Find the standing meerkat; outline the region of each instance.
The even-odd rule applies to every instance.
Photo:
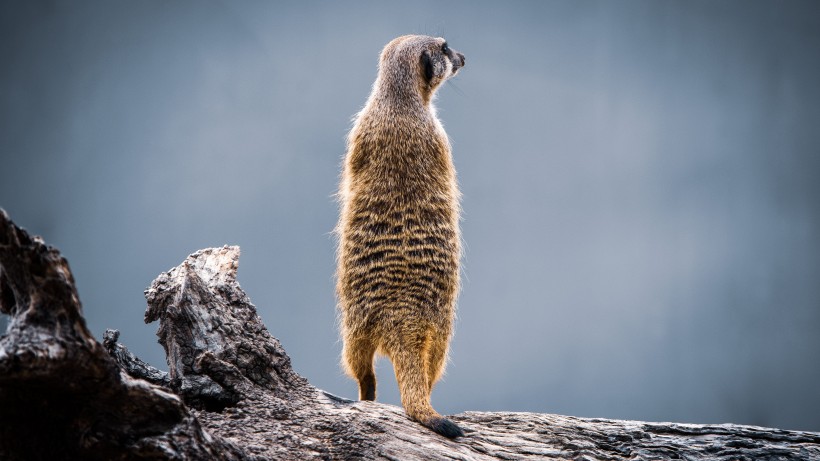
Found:
[[[465,65],[464,55],[449,48],[444,38],[408,35],[394,39],[386,45],[380,56],[378,76],[365,106],[357,116],[349,137],[340,189],[341,215],[337,230],[339,234],[337,286],[343,342],[343,364],[347,373],[358,381],[360,400],[375,400],[374,354],[386,355],[393,363],[404,409],[411,418],[438,433],[451,438],[464,435],[458,426],[435,411],[429,402],[432,388],[443,372],[454,321],[460,267],[459,197],[449,141],[432,103],[436,89]]]

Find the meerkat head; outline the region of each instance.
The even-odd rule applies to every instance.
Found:
[[[393,92],[395,96],[404,97],[421,96],[422,101],[427,104],[433,96],[437,88],[445,81],[456,74],[465,64],[465,58],[463,54],[453,50],[443,38],[417,35],[407,35],[396,38],[386,45],[381,55],[379,66],[379,77],[377,81],[388,91]]]

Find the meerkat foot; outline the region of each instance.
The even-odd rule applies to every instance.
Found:
[[[375,376],[371,375],[367,375],[360,380],[359,385],[360,400],[369,401],[374,401],[376,397],[376,383]]]
[[[446,418],[440,417],[436,418],[433,418],[427,422],[422,424],[437,433],[451,439],[464,436],[463,430],[458,425]]]

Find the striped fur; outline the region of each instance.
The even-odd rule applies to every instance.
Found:
[[[350,376],[358,380],[361,400],[375,400],[374,354],[385,354],[393,362],[404,408],[410,417],[438,432],[451,437],[463,435],[458,426],[438,414],[430,404],[430,394],[433,386],[443,373],[452,332],[459,281],[460,240],[459,231],[459,196],[448,138],[435,113],[432,100],[437,87],[464,65],[464,56],[446,47],[443,39],[423,36],[404,36],[391,41],[381,53],[378,77],[365,107],[357,116],[349,137],[340,189],[341,215],[337,231],[339,235],[337,286],[343,342],[343,365]]]

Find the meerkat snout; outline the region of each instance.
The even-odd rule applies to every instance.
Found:
[[[465,65],[465,58],[463,54],[451,49],[447,43],[448,42],[444,42],[442,46],[442,52],[450,61],[452,65],[452,72],[450,76],[455,75],[458,70]]]
[[[465,57],[462,53],[458,52],[455,52],[456,56],[458,59],[458,65],[456,65],[456,61],[454,61],[454,73],[460,68],[465,66]]]

